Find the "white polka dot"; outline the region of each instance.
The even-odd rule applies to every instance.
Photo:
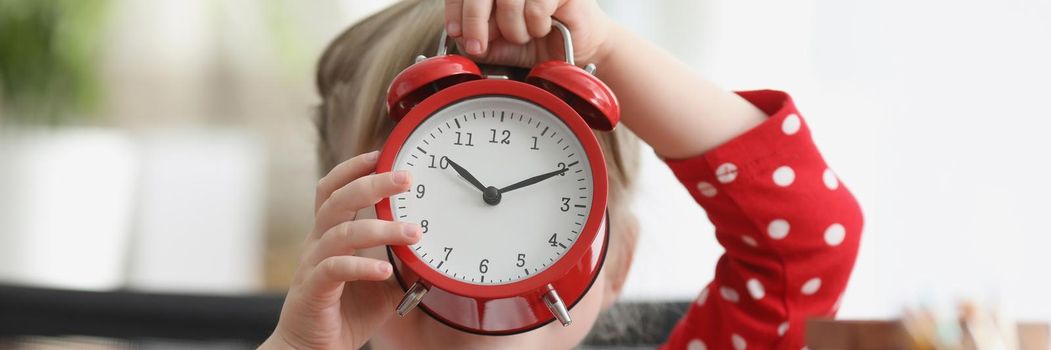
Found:
[[[722,163],[716,170],[716,174],[717,180],[721,183],[726,184],[731,182],[735,180],[738,174],[738,169],[736,165],[732,163]]]
[[[820,288],[822,283],[820,278],[815,277],[808,280],[803,284],[801,288],[801,292],[805,295],[812,295],[816,293]]]
[[[746,282],[746,286],[752,298],[757,300],[762,299],[765,295],[765,290],[762,284],[756,279],[752,278]]]
[[[747,343],[745,339],[741,336],[735,333],[731,336],[732,343],[735,350],[743,350],[747,348]]]
[[[775,184],[782,187],[786,187],[790,185],[794,182],[795,176],[794,170],[788,166],[781,166],[774,171],[773,176],[773,180]]]
[[[704,196],[710,198],[715,196],[718,192],[716,188],[710,183],[705,181],[697,182],[697,188],[700,193]]]
[[[826,187],[830,190],[835,190],[839,187],[839,182],[837,177],[835,173],[830,169],[826,169],[823,174],[823,181]]]
[[[826,242],[829,246],[836,246],[840,244],[844,241],[846,233],[844,226],[838,223],[834,223],[827,228],[824,234],[824,238]]]
[[[768,228],[768,233],[769,237],[773,239],[778,240],[785,238],[788,234],[790,229],[790,224],[786,220],[782,219],[775,219],[769,223]]]
[[[747,245],[752,247],[756,247],[758,246],[758,242],[754,238],[749,235],[743,235],[741,239]]]
[[[699,294],[696,301],[695,302],[698,306],[702,306],[705,303],[708,296],[708,289],[706,286]]]
[[[787,116],[784,120],[782,124],[782,131],[787,135],[792,135],[798,132],[801,126],[801,119],[794,113]]]
[[[732,303],[737,303],[739,300],[739,296],[738,292],[731,288],[723,286],[724,287],[720,287],[720,294],[724,300],[728,301]]]
[[[699,339],[693,339],[688,343],[687,350],[707,350],[707,348],[703,341]]]
[[[779,336],[783,336],[787,331],[789,327],[789,322],[785,321],[778,326],[777,332]]]

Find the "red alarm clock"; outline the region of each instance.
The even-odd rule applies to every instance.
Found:
[[[593,75],[594,64],[582,69],[574,65],[570,32],[561,22],[553,21],[563,37],[566,61],[546,61],[533,67],[524,82],[482,74],[478,66],[466,57],[446,53],[446,33],[441,34],[438,55],[428,58],[421,56],[392,81],[387,100],[389,115],[398,121],[382,150],[376,171],[409,170],[415,182],[411,190],[383,200],[375,206],[379,219],[418,223],[422,228],[422,239],[412,246],[388,246],[388,255],[405,295],[395,311],[402,316],[417,307],[435,319],[460,330],[487,335],[513,334],[535,329],[557,319],[567,327],[571,322],[570,310],[591,287],[603,263],[609,238],[607,219],[607,173],[603,153],[592,130],[612,131],[619,119],[619,104],[609,88]]]

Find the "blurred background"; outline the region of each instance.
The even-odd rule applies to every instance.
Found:
[[[313,190],[317,178],[312,117],[318,98],[313,87],[314,65],[327,42],[353,22],[388,5],[390,1],[332,0],[226,0],[0,0],[0,284],[96,291],[122,290],[231,295],[283,290],[290,279],[302,237],[311,226]],[[952,303],[965,298],[1001,305],[1024,319],[1051,321],[1051,253],[1051,156],[1051,110],[1046,105],[1051,92],[1051,0],[970,1],[752,0],[655,1],[601,0],[602,6],[619,22],[661,45],[715,81],[731,89],[777,88],[793,93],[829,163],[862,203],[867,223],[857,267],[839,313],[843,318],[888,318],[898,315],[903,305]],[[721,251],[703,213],[652,152],[645,152],[636,208],[642,225],[640,244],[624,298],[629,301],[690,300],[708,282]]]

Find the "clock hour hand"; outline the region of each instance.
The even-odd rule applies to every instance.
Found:
[[[486,188],[482,183],[463,167],[456,163],[450,158],[446,157],[446,159],[456,172],[470,183],[480,191],[485,192]]]
[[[553,171],[532,177],[516,183],[505,187],[498,190],[499,193],[505,193],[517,189],[535,184],[547,179],[555,176],[560,175],[568,171],[568,168],[563,168]]]

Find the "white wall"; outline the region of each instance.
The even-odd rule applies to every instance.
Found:
[[[949,304],[961,297],[1002,304],[1024,318],[1051,319],[1051,275],[1046,270],[1051,264],[1051,225],[1046,211],[1051,209],[1051,155],[1051,113],[1045,102],[1051,93],[1051,2],[1034,0],[1000,1],[889,1],[831,0],[819,1],[725,0],[645,2],[614,0],[603,2],[614,17],[668,48],[723,85],[734,89],[777,88],[792,91],[829,163],[861,201],[867,217],[861,254],[840,314],[850,318],[895,316],[904,304]],[[691,298],[710,277],[718,252],[710,225],[678,218],[702,215],[688,199],[675,193],[670,201],[656,193],[672,190],[674,180],[656,159],[647,159],[640,208],[644,232],[636,267],[627,288],[627,299]],[[655,269],[659,266],[695,265],[697,271]],[[661,13],[678,13],[655,21]]]

